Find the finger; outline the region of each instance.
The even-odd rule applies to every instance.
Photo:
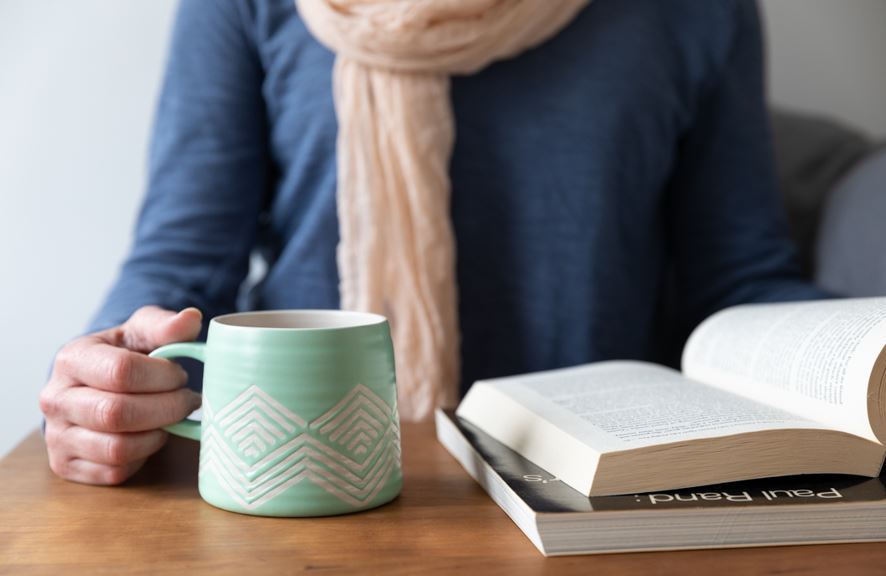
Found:
[[[99,432],[139,432],[157,429],[180,421],[200,406],[200,395],[184,388],[173,391],[150,394],[121,394],[84,386],[78,386],[60,391],[59,403],[61,416],[71,423]]]
[[[138,309],[121,327],[122,345],[129,349],[147,353],[163,345],[176,342],[192,341],[199,335],[202,324],[202,313],[196,308],[187,308],[177,313],[154,306],[149,306]]]
[[[165,443],[169,434],[162,430],[153,430],[145,432],[115,433],[99,432],[78,426],[71,426],[63,432],[57,442],[57,448],[66,454],[72,457],[110,466],[124,466],[133,462],[142,461],[159,450]]]
[[[57,371],[79,383],[113,392],[128,393],[152,393],[173,390],[183,387],[187,381],[187,373],[180,365],[165,359],[148,357],[143,354],[107,344],[97,336],[82,338],[68,345],[57,354],[56,363]]]
[[[64,394],[67,389],[77,386],[69,378],[54,375],[47,384],[41,391],[39,395],[39,406],[46,419],[46,424],[44,430],[44,436],[48,442],[50,427],[55,423],[62,425],[69,425],[69,422],[65,419],[64,414],[66,410],[64,403]]]
[[[58,469],[52,468],[58,475],[67,480],[80,483],[95,485],[117,485],[122,483],[138,471],[144,465],[144,460],[139,461],[120,466],[111,466],[82,459],[76,458],[64,462]]]

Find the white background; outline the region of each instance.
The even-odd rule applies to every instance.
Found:
[[[175,0],[0,0],[0,289],[0,455],[41,422],[36,400],[56,349],[82,331],[104,295],[130,242],[130,230],[143,190],[152,111],[161,76]]]
[[[0,456],[41,422],[36,400],[55,350],[84,327],[106,291],[129,244],[131,226],[144,187],[146,151],[154,102],[160,80],[175,0],[0,0],[0,275]],[[882,0],[764,0],[771,54],[771,94],[777,102],[806,110],[823,111],[886,138],[886,6]]]

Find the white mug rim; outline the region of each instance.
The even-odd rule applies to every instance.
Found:
[[[227,328],[236,328],[287,331],[302,331],[343,330],[367,326],[373,326],[385,323],[387,319],[381,315],[367,312],[333,309],[291,309],[285,310],[246,311],[221,315],[213,318],[211,322]]]

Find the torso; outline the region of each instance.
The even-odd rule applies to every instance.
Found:
[[[451,91],[458,135],[451,165],[453,225],[456,231],[464,386],[478,378],[557,367],[610,358],[650,358],[666,251],[662,218],[668,181],[682,134],[691,126],[701,90],[725,57],[730,26],[728,3],[596,0],[558,37],[510,61],[496,63],[474,76],[453,78]],[[335,172],[336,123],[331,92],[332,54],[311,37],[288,0],[259,4],[254,24],[265,75],[264,90],[270,129],[270,147],[276,169],[264,239],[271,262],[268,277],[253,293],[255,307],[337,307]]]

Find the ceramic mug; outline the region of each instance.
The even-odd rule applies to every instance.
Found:
[[[220,508],[241,513],[268,516],[315,516],[347,513],[376,507],[397,497],[402,485],[399,426],[393,350],[387,319],[373,314],[332,310],[241,312],[211,319],[206,343],[176,343],[154,350],[150,356],[167,358],[188,357],[204,362],[202,421],[185,420],[167,428],[171,433],[201,441],[198,490],[205,501]]]

